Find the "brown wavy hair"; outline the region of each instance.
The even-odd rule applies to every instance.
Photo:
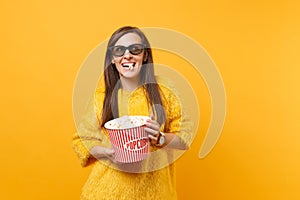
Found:
[[[119,73],[115,66],[112,62],[112,56],[111,52],[110,47],[114,46],[117,41],[124,35],[128,33],[133,33],[138,34],[140,38],[145,47],[144,52],[144,57],[140,73],[139,86],[143,86],[147,100],[152,109],[153,114],[156,116],[156,120],[161,124],[165,123],[166,114],[163,108],[162,98],[159,87],[154,74],[154,70],[152,52],[149,41],[141,30],[136,27],[128,26],[124,26],[115,31],[110,38],[107,47],[104,66],[105,95],[104,100],[101,119],[101,127],[103,127],[106,122],[112,119],[119,117],[118,102],[118,90],[121,86]]]

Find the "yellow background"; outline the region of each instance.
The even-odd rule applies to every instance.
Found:
[[[83,185],[91,169],[82,169],[71,148],[71,138],[75,128],[72,113],[72,91],[77,72],[81,64],[94,47],[108,38],[114,30],[124,25],[164,27],[179,31],[193,38],[207,50],[217,65],[223,78],[227,95],[227,115],[224,129],[219,141],[209,156],[202,160],[198,160],[198,153],[209,120],[209,109],[203,108],[204,117],[199,129],[199,133],[191,148],[177,163],[177,184],[179,199],[300,199],[300,120],[300,103],[299,85],[300,65],[299,56],[300,48],[299,3],[295,1],[165,1],[158,0],[148,1],[61,1],[8,0],[0,2],[1,35],[0,39],[1,49],[0,57],[1,75],[0,93],[1,97],[1,138],[0,142],[1,170],[1,199],[78,199]],[[209,105],[208,100],[201,100],[204,105]],[[191,74],[189,79],[196,81]]]

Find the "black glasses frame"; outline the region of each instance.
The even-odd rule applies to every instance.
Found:
[[[136,43],[138,44],[133,44],[126,47],[121,45],[118,45],[110,47],[109,49],[111,52],[113,56],[115,56],[120,57],[124,55],[127,49],[128,49],[131,54],[133,55],[137,55],[141,54],[144,50],[146,45],[142,44]],[[122,50],[118,52],[114,51],[116,49],[118,48]],[[135,49],[133,48],[137,48],[135,47],[141,47],[137,49]]]

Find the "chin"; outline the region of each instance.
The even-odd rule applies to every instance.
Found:
[[[122,76],[123,78],[130,79],[134,79],[138,77],[138,75],[134,74],[135,75],[131,74],[127,74],[125,72]]]

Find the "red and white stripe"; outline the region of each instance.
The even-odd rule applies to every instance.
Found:
[[[140,139],[147,138],[147,135],[144,129],[145,126],[139,126],[141,127],[136,127],[128,129],[108,129],[110,140],[115,151],[115,158],[118,162],[129,163],[140,161],[146,158],[149,152],[149,143],[148,141],[145,147],[141,149],[137,149],[129,150],[125,147],[125,145],[132,141],[136,141]]]

